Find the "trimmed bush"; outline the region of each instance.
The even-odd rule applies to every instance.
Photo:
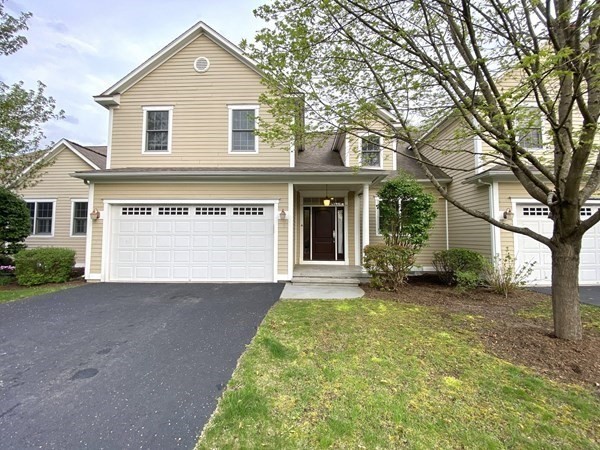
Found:
[[[0,254],[5,255],[13,255],[26,247],[24,241],[31,231],[30,214],[27,204],[22,198],[10,191],[4,187],[0,186]]]
[[[434,253],[433,264],[440,279],[449,285],[454,284],[458,284],[462,281],[462,287],[468,288],[476,286],[486,265],[486,260],[482,255],[474,251],[463,248],[455,248],[453,249],[439,251]],[[477,277],[477,282],[473,281]]]
[[[387,245],[383,244],[374,244],[365,247],[364,266],[371,276],[371,286],[377,289],[397,292],[405,282],[412,267],[415,261],[416,250],[408,247]]]
[[[20,251],[15,257],[15,274],[17,281],[20,285],[30,286],[48,283],[60,283],[69,281],[72,269],[75,263],[75,251],[67,248],[38,248],[36,249],[29,249]]]

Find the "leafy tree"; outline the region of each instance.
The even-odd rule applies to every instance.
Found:
[[[0,185],[0,255],[13,255],[25,247],[24,240],[30,233],[30,214],[29,209],[26,203],[22,198]]]
[[[437,214],[433,207],[435,199],[431,194],[424,192],[422,186],[415,180],[407,176],[400,176],[394,179],[384,182],[378,192],[379,201],[378,205],[380,217],[380,228],[387,245],[398,245],[411,248],[418,251],[425,245],[429,237],[429,233]]]
[[[596,136],[600,111],[600,3],[596,1],[448,0],[394,1],[390,0],[277,0],[255,10],[256,15],[271,23],[256,35],[256,43],[246,48],[265,74],[268,91],[262,99],[277,116],[273,124],[260,126],[266,139],[289,138],[300,134],[297,103],[290,98],[304,98],[307,128],[334,126],[350,132],[358,127],[411,145],[416,159],[438,191],[455,207],[505,230],[529,236],[549,247],[552,253],[552,284],[555,334],[560,338],[576,340],[582,337],[578,287],[579,256],[583,234],[600,220],[600,211],[581,221],[580,208],[600,187],[600,162]],[[462,137],[478,137],[487,147],[484,162],[489,167],[499,163],[509,169],[532,197],[550,208],[554,229],[550,239],[527,228],[512,225],[458,201],[436,180],[423,156],[435,143],[422,133],[434,123],[450,114],[463,122]],[[540,111],[549,136],[544,145],[551,150],[542,154],[528,150],[522,137],[532,125],[526,106],[533,105]],[[395,119],[387,119],[378,110],[384,105]],[[452,142],[446,142],[441,151],[453,148]],[[465,167],[445,167],[460,171]],[[473,153],[472,147],[462,151]]]
[[[0,81],[0,185],[13,189],[17,187],[25,187],[36,182],[41,169],[50,163],[47,159],[39,159],[44,153],[37,151],[45,138],[42,125],[51,120],[62,118],[65,113],[56,110],[55,101],[52,97],[45,95],[45,85],[39,81],[36,90],[26,90],[22,82],[10,85]],[[28,42],[26,38],[18,33],[28,28],[27,21],[31,17],[31,13],[21,13],[19,17],[14,17],[4,11],[4,0],[0,0],[0,55],[7,56],[17,51]]]

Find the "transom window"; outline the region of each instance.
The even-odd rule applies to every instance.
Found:
[[[72,235],[85,235],[87,232],[87,224],[88,206],[88,202],[78,201],[74,201],[73,204],[72,231]]]
[[[258,140],[255,132],[256,128],[256,120],[258,116],[258,107],[254,106],[238,106],[234,107],[230,107],[230,144],[229,149],[230,153],[258,153]]]
[[[144,116],[143,153],[170,153],[171,149],[172,119],[172,107],[144,107]]]
[[[381,149],[380,136],[373,134],[369,135],[361,136],[361,163],[363,167],[375,167],[379,168],[381,165]]]
[[[27,203],[30,213],[30,225],[31,235],[52,235],[53,231],[53,219],[54,203],[50,201],[33,201]]]

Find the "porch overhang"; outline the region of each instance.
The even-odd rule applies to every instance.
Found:
[[[320,183],[335,184],[371,184],[382,180],[389,175],[389,171],[371,170],[317,171],[313,170],[307,171],[293,170],[280,170],[283,168],[274,168],[269,170],[261,169],[245,169],[174,168],[170,169],[113,169],[78,172],[69,175],[86,181],[103,183],[110,182],[145,182],[157,181],[220,182],[249,182],[282,183],[298,182],[304,184]]]

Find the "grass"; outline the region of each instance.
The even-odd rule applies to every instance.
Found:
[[[77,285],[75,284],[52,284],[46,285],[29,287],[21,286],[17,287],[13,286],[6,286],[0,287],[0,304],[28,298],[34,296],[50,293],[74,287]]]
[[[241,360],[215,413],[197,445],[197,449],[294,448],[509,448],[598,448],[600,436],[597,419],[600,415],[600,401],[584,388],[556,383],[485,353],[464,321],[445,318],[434,308],[404,305],[386,301],[349,300],[345,301],[281,301],[270,311]]]

